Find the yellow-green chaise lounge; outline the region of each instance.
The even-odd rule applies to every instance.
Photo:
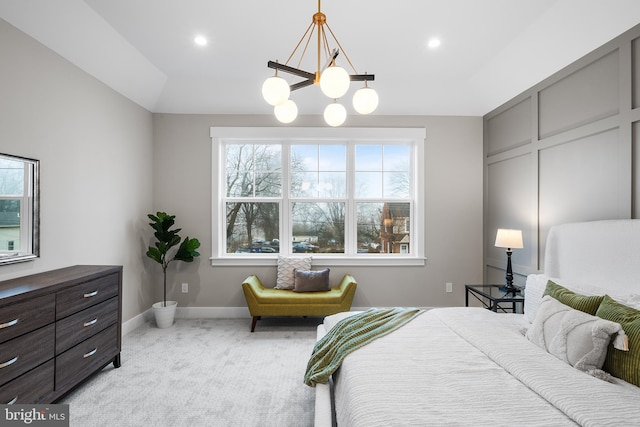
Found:
[[[250,276],[241,284],[252,319],[251,332],[254,332],[257,321],[263,316],[325,316],[350,310],[357,284],[353,276],[346,274],[338,286],[332,287],[329,291],[311,292],[296,292],[292,290],[268,288],[264,286],[258,277],[254,275]]]

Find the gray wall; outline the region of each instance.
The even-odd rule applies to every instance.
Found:
[[[464,304],[464,283],[478,283],[482,277],[482,121],[479,117],[409,117],[403,116],[369,117],[349,117],[349,127],[426,127],[424,162],[426,209],[425,215],[426,267],[331,267],[332,281],[347,273],[353,274],[359,283],[354,302],[355,307],[407,305],[428,306],[451,306]],[[275,281],[275,267],[212,267],[208,259],[212,254],[211,197],[212,180],[217,176],[211,170],[212,142],[209,136],[210,126],[276,126],[276,120],[270,115],[251,116],[154,114],[154,208],[174,214],[185,234],[198,237],[203,244],[200,258],[194,265],[184,264],[170,270],[169,281],[173,287],[170,293],[182,307],[214,307],[231,308],[246,307],[240,284],[249,274],[257,274],[266,283],[273,285]],[[325,126],[321,117],[307,116],[297,118],[296,126]],[[190,292],[183,295],[178,287],[181,282],[189,282]],[[454,283],[454,293],[445,293],[445,282]],[[160,297],[161,288],[157,287],[156,298]]]
[[[210,126],[277,126],[272,115],[250,116],[152,114],[136,105],[0,19],[0,94],[0,152],[39,159],[41,163],[41,257],[35,261],[0,267],[0,280],[76,264],[120,264],[124,266],[123,320],[129,320],[144,312],[162,295],[160,267],[143,256],[152,234],[145,214],[162,209],[174,214],[186,234],[200,238],[202,257],[192,264],[172,265],[169,272],[170,296],[189,310],[205,309],[205,314],[238,314],[246,310],[239,283],[248,275],[256,273],[268,283],[275,281],[275,267],[212,267],[210,263],[212,235],[211,216],[211,193],[212,183]],[[358,307],[403,305],[434,306],[464,305],[464,283],[479,282],[482,277],[482,119],[478,117],[389,116],[385,117],[350,117],[348,124],[355,127],[425,127],[426,135],[423,163],[425,182],[425,232],[427,261],[424,267],[332,268],[333,280],[348,272],[355,275],[360,285],[353,305]],[[296,126],[325,126],[320,116],[298,118]],[[182,294],[178,288],[181,281],[190,283],[190,293]],[[445,282],[454,283],[454,293],[445,293]]]
[[[107,87],[4,21],[0,21],[0,152],[38,159],[41,163],[41,257],[34,261],[0,267],[0,280],[76,264],[116,264],[124,266],[123,317],[126,321],[145,310],[152,302],[145,271],[142,248],[147,242],[145,213],[151,209],[152,183],[152,114]]]
[[[561,223],[592,220],[637,218],[640,213],[639,135],[640,119],[640,26],[637,26],[513,99],[484,117],[484,205],[485,279],[487,283],[504,283],[505,250],[493,247],[497,228],[517,228],[523,230],[524,248],[513,251],[515,281],[523,285],[526,275],[543,269],[546,236],[550,227]]]

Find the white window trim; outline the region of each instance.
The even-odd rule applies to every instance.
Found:
[[[245,139],[252,141],[263,139],[286,139],[309,140],[319,139],[354,140],[362,139],[368,141],[411,140],[416,142],[414,175],[416,211],[411,225],[415,238],[415,254],[408,256],[386,256],[361,254],[356,257],[323,255],[321,256],[313,255],[313,266],[421,266],[426,264],[425,249],[425,214],[424,171],[421,163],[424,158],[424,140],[426,136],[426,128],[334,128],[289,127],[210,127],[210,135],[212,142],[212,204],[211,208],[212,232],[212,255],[210,259],[212,266],[267,266],[276,265],[278,254],[262,254],[258,256],[247,254],[235,254],[226,257],[225,244],[219,236],[223,235],[222,224],[220,216],[223,211],[220,196],[224,190],[219,171],[227,167],[222,163],[224,158],[221,141],[225,139]]]
[[[16,262],[24,260],[28,260],[36,256],[33,254],[34,242],[31,234],[34,226],[33,222],[34,196],[33,192],[35,172],[35,166],[31,161],[23,161],[23,186],[21,194],[0,196],[0,200],[17,200],[20,202],[19,223],[18,249],[15,249],[15,240],[10,241],[14,243],[14,249],[0,249],[0,253],[4,255],[8,254],[12,254],[11,258],[17,260]]]

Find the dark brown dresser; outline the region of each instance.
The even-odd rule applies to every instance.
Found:
[[[93,374],[112,362],[116,368],[120,366],[121,332],[122,266],[100,266],[78,265],[0,282],[0,404],[27,403],[51,403]]]

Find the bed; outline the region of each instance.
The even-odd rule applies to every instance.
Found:
[[[603,426],[640,425],[639,348],[640,342],[640,220],[612,220],[559,225],[551,228],[547,237],[543,273],[529,275],[526,282],[524,314],[502,314],[479,308],[454,307],[426,310],[401,327],[348,354],[328,382],[316,384],[315,426],[421,426],[436,425]],[[354,312],[327,316],[318,329],[319,340],[336,326],[355,318]],[[626,364],[619,372],[621,360]]]

